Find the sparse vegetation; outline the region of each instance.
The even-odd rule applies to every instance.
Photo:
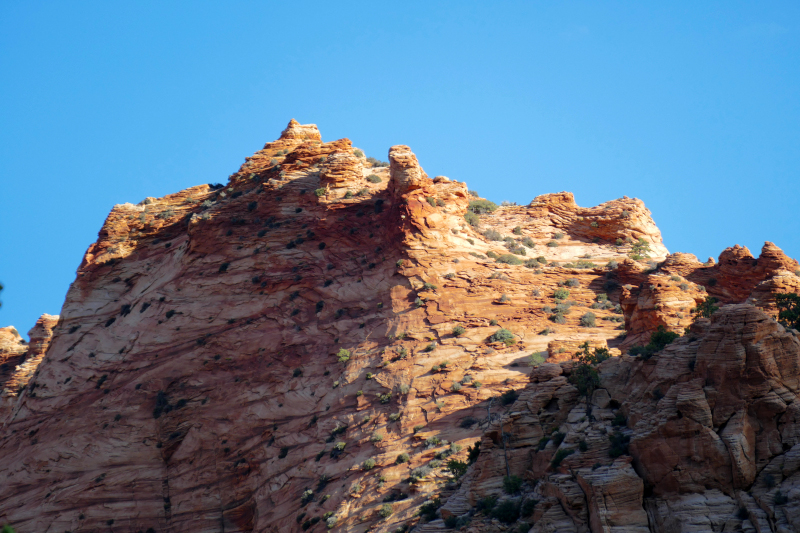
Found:
[[[649,242],[644,239],[645,238],[640,237],[637,242],[632,245],[629,255],[630,258],[638,261],[641,260],[648,259],[652,250],[651,250]]]
[[[478,215],[483,214],[490,213],[496,210],[498,206],[495,203],[485,199],[470,200],[468,207],[468,211]]]
[[[657,352],[663,349],[680,336],[676,333],[668,331],[663,325],[660,325],[657,330],[651,334],[650,342],[645,346],[635,346],[630,349],[628,353],[631,355],[638,356],[646,360],[650,358]]]
[[[530,354],[528,358],[528,362],[529,366],[533,367],[537,367],[545,362],[547,354],[544,350],[543,352],[537,352]]]
[[[796,330],[800,329],[800,295],[793,293],[781,293],[776,295],[776,303],[778,310],[778,322],[785,327],[792,328]]]
[[[581,326],[586,327],[596,327],[596,323],[595,321],[596,317],[594,313],[588,312],[582,316],[580,320]]]
[[[524,262],[515,255],[511,254],[503,254],[496,258],[496,262],[501,263],[512,265],[520,265]]]
[[[523,482],[523,480],[517,476],[505,476],[503,480],[503,487],[504,491],[508,494],[516,494],[520,492]]]
[[[515,344],[516,340],[513,333],[509,329],[501,328],[489,337],[489,342],[502,342],[509,346]]]

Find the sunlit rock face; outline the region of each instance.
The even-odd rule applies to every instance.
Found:
[[[385,165],[368,158],[347,139],[324,142],[317,127],[292,121],[278,138],[252,156],[223,184],[200,185],[168,196],[114,207],[85,255],[59,317],[44,315],[31,331],[28,345],[10,328],[0,329],[0,372],[3,388],[0,434],[0,520],[22,531],[326,531],[395,531],[406,526],[434,532],[455,524],[469,531],[506,531],[509,526],[479,507],[486,496],[515,501],[528,512],[512,527],[543,531],[796,531],[798,338],[775,322],[774,294],[800,289],[796,263],[769,242],[756,260],[743,248],[728,248],[716,263],[701,263],[689,254],[669,254],[644,202],[623,197],[588,209],[577,206],[571,193],[544,194],[525,206],[505,205],[467,221],[470,203],[480,199],[463,182],[441,176],[430,179],[408,146],[391,146]],[[583,345],[610,349],[611,359],[598,366],[600,386],[587,398],[570,381]],[[649,360],[622,355],[630,345],[644,344],[659,325],[685,335]],[[711,295],[725,305],[709,319],[694,320],[691,309]],[[458,481],[446,466],[451,459],[468,463],[468,447],[480,441],[480,450]],[[519,493],[507,495],[502,480],[510,474],[524,481]],[[614,458],[610,434],[625,439]],[[437,497],[442,509],[429,511]]]

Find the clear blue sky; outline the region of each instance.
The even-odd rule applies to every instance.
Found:
[[[670,251],[692,252],[703,260],[738,242],[757,254],[765,240],[772,240],[793,257],[800,256],[798,213],[800,202],[800,2],[788,2],[492,2],[233,2],[46,2],[6,0],[0,3],[0,175],[3,203],[0,213],[0,279],[5,285],[0,325],[14,324],[24,335],[41,313],[58,313],[81,258],[113,205],[171,193],[196,184],[223,181],[249,155],[278,136],[290,118],[319,125],[324,141],[348,137],[369,155],[384,159],[391,144],[410,144],[429,175],[441,174],[464,181],[487,198],[525,203],[543,192],[573,191],[579,204],[589,206],[626,195],[643,199],[650,208]]]

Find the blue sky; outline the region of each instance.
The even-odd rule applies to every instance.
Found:
[[[626,195],[643,199],[651,210],[670,251],[692,252],[704,260],[735,244],[746,245],[757,255],[765,239],[774,242],[794,258],[800,256],[797,215],[800,204],[800,5],[796,2],[466,2],[168,2],[43,2],[10,0],[0,3],[0,175],[3,203],[0,213],[0,281],[5,284],[0,322],[26,332],[42,312],[58,313],[83,254],[114,204],[167,194],[200,183],[223,181],[249,155],[278,136],[290,118],[319,125],[324,141],[347,137],[368,154],[384,160],[391,144],[410,144],[428,173],[463,180],[490,200],[526,203],[543,192],[573,191],[579,204],[589,206]]]

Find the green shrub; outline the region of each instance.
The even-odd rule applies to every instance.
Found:
[[[569,297],[570,293],[570,291],[566,289],[562,288],[559,288],[555,290],[553,294],[553,298],[557,300],[564,300]]]
[[[496,506],[497,502],[497,497],[493,496],[487,496],[478,501],[477,508],[479,511],[483,511],[487,514]]]
[[[505,500],[494,507],[491,512],[491,516],[506,524],[510,524],[518,520],[520,515],[520,500]]]
[[[497,262],[512,265],[520,265],[524,262],[516,256],[512,254],[504,254],[499,256],[496,260]]]
[[[522,230],[521,226],[517,226],[511,231],[516,235],[522,235]]]
[[[350,360],[351,353],[349,350],[342,348],[337,353],[337,358],[340,363],[345,363]]]
[[[436,290],[438,287],[435,285],[429,282],[425,282],[423,286],[423,289],[428,290]]]
[[[609,452],[610,457],[615,458],[623,455],[627,455],[630,441],[630,436],[625,435],[618,431],[608,435],[611,445]]]
[[[439,497],[433,499],[428,501],[420,507],[419,512],[420,516],[424,518],[429,521],[435,519],[438,508],[442,505]]]
[[[643,260],[649,258],[651,250],[649,243],[645,239],[640,237],[637,242],[632,245],[629,257],[635,260]]]
[[[515,402],[519,395],[517,391],[510,389],[502,394],[500,398],[502,406],[506,406]]]
[[[379,442],[383,440],[383,435],[377,432],[375,432],[371,435],[370,440],[372,442]]]
[[[409,454],[404,452],[405,453],[402,453],[397,456],[396,463],[400,464],[407,463],[411,460]]]
[[[458,478],[465,474],[469,465],[465,462],[460,461],[455,459],[448,460],[447,466],[448,470],[453,474],[455,478]]]
[[[536,352],[529,355],[528,362],[529,366],[533,367],[537,367],[546,361],[547,352]]]
[[[428,448],[430,448],[438,446],[441,444],[441,439],[437,436],[431,436],[426,439],[425,443]]]
[[[567,457],[575,453],[575,449],[565,449],[561,448],[563,449],[558,449],[554,457],[551,461],[551,467],[555,469],[559,467],[562,461]]]
[[[547,244],[548,247],[554,248],[559,246],[558,242],[554,241],[549,241]]]
[[[800,329],[800,296],[794,293],[780,293],[775,295],[778,312],[778,322],[785,327],[796,329]],[[800,270],[798,270],[796,275],[800,276]]]
[[[553,236],[553,238],[557,240],[560,239],[564,238],[564,233],[559,231],[560,232],[556,232]]]
[[[465,333],[467,331],[464,327],[460,325],[456,325],[453,329],[451,334],[455,337],[459,337]]]
[[[469,202],[468,211],[477,214],[481,214],[490,213],[497,209],[498,206],[493,202],[483,199],[477,199]]]
[[[382,505],[379,513],[382,518],[387,518],[393,514],[393,507],[390,503],[386,503]]]
[[[497,231],[493,229],[487,229],[487,230],[483,232],[483,236],[488,240],[493,241],[500,241],[503,239],[501,234]]]
[[[579,449],[581,452],[585,452],[588,451],[588,445],[586,441],[585,440],[581,440],[579,443]]]
[[[504,491],[508,494],[516,494],[520,492],[523,482],[523,480],[517,476],[505,476],[503,480],[503,485]]]
[[[369,458],[362,463],[362,469],[366,471],[368,471],[375,467],[376,463],[375,459]]]
[[[489,337],[489,342],[502,342],[509,346],[515,344],[516,340],[513,333],[509,329],[501,328]]]
[[[353,197],[353,195],[352,191],[348,190],[345,194],[344,197],[345,199],[349,199]]]
[[[612,426],[626,426],[627,424],[627,420],[626,416],[622,413],[618,412],[612,420]]]
[[[779,490],[778,490],[775,495],[773,499],[774,504],[777,505],[784,505],[789,502],[789,498],[785,495]]]
[[[540,502],[535,499],[528,499],[524,501],[524,502],[521,508],[521,516],[526,517],[531,516],[535,510],[535,506]]]
[[[374,167],[389,167],[389,163],[381,161],[373,157],[367,157],[367,162],[368,162]]]
[[[375,174],[371,174],[366,177],[367,181],[368,181],[372,183],[379,183],[382,181],[380,177]]]
[[[480,220],[479,216],[474,213],[470,211],[467,211],[464,216],[465,220],[470,226],[477,227],[479,226],[479,222]]]
[[[656,353],[681,336],[676,333],[666,330],[663,325],[658,327],[657,331],[651,334],[650,342],[645,346],[635,346],[630,349],[628,353],[635,356],[637,355],[646,360],[650,358]]]
[[[314,191],[316,196],[318,197],[322,197],[323,196],[327,193],[327,189],[323,187],[324,188],[319,188]]]
[[[432,469],[428,466],[421,466],[412,470],[411,475],[410,473],[410,478],[412,482],[417,482],[423,479],[431,473]]]
[[[583,327],[596,327],[596,321],[595,323],[596,316],[591,312],[587,312],[581,317],[580,322]]]
[[[699,305],[697,307],[694,311],[697,317],[703,317],[708,318],[720,308],[715,304],[719,301],[715,298],[709,296]]]

